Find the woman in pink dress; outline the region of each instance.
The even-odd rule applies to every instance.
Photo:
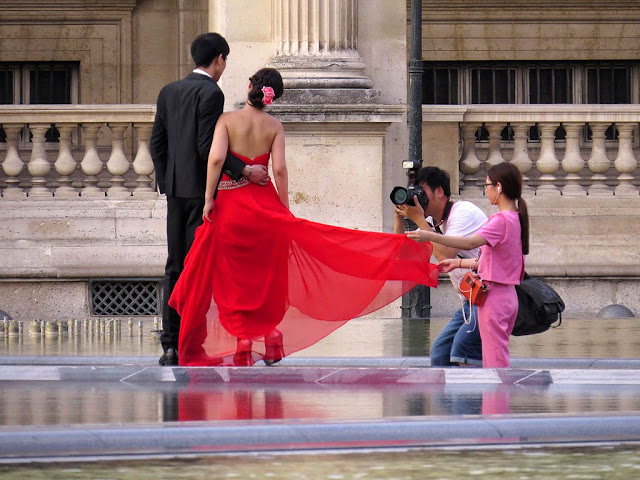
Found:
[[[433,287],[437,286],[440,267],[429,262],[432,252],[431,243],[419,244],[401,235],[351,230],[317,223],[296,217],[288,210],[288,179],[285,158],[285,137],[282,123],[263,109],[283,94],[283,79],[275,69],[264,68],[250,78],[247,103],[241,110],[225,113],[218,119],[209,157],[203,224],[195,231],[195,239],[169,303],[181,316],[178,354],[180,365],[249,366],[261,359],[268,365],[277,362],[285,356],[314,344],[351,319],[377,310],[398,298],[419,283]],[[235,181],[221,171],[227,152],[233,153],[250,166],[271,164],[275,185],[259,186],[245,178]]]
[[[485,185],[485,192],[492,205],[499,206],[499,212],[491,215],[486,224],[473,235],[466,237],[439,235],[433,232],[418,230],[405,234],[410,238],[420,242],[430,241],[456,248],[467,250],[481,246],[481,256],[477,259],[447,259],[440,262],[445,273],[457,268],[477,268],[478,274],[489,287],[488,294],[484,304],[478,307],[478,321],[482,343],[483,367],[488,368],[508,367],[510,363],[508,344],[518,311],[518,303],[515,285],[519,284],[524,274],[524,256],[529,252],[529,220],[526,202],[521,198],[522,188],[522,176],[515,165],[508,163],[501,163],[490,168],[487,174]]]

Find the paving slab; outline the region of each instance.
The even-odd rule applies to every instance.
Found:
[[[380,368],[399,367],[431,367],[430,357],[287,357],[273,367],[289,366],[294,367],[321,366],[344,367],[376,367]],[[54,356],[0,355],[0,365],[140,365],[157,366],[158,356]],[[581,369],[640,369],[640,358],[598,358],[585,357],[581,358],[511,358],[511,368],[538,369],[576,368]],[[264,365],[261,361],[255,366]]]

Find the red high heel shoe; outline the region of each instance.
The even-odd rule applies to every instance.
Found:
[[[233,362],[235,366],[252,366],[254,362],[252,356],[252,341],[249,339],[245,339],[237,338],[237,348],[233,358]]]
[[[284,356],[283,339],[282,333],[275,329],[265,336],[265,353],[263,359],[265,364],[269,366],[282,360]]]

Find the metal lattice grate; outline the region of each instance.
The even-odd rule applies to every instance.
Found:
[[[91,297],[92,315],[134,316],[153,315],[159,315],[159,298],[160,284],[159,280],[92,280],[91,285]]]

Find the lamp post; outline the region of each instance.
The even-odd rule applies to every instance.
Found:
[[[409,160],[402,163],[407,172],[409,183],[417,183],[417,171],[422,167],[422,77],[423,73],[422,50],[422,0],[411,0],[411,48],[409,66],[409,78],[410,82],[409,91]],[[402,317],[409,319],[420,319],[424,320],[430,318],[430,293],[429,288],[423,285],[418,285],[404,296],[402,302]],[[417,228],[415,224],[407,219],[405,223],[405,229],[413,229]]]

